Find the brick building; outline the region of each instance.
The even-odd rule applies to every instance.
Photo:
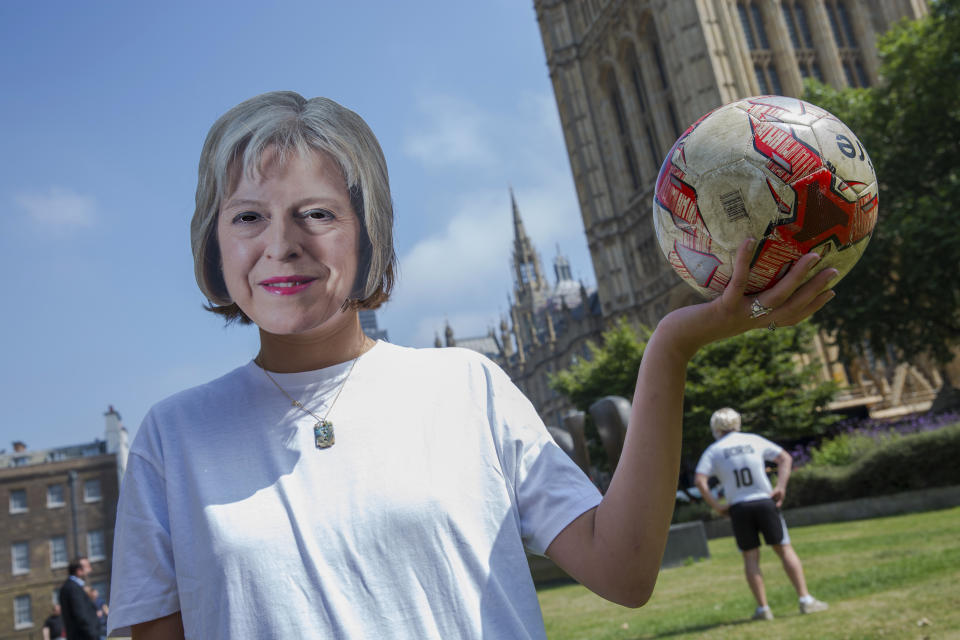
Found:
[[[0,453],[0,555],[0,638],[41,638],[43,624],[57,598],[57,591],[66,578],[68,561],[82,555],[89,557],[93,571],[87,582],[108,598],[113,535],[120,480],[125,469],[128,441],[118,413],[111,407],[105,415],[105,438],[82,444],[42,450],[28,450],[24,442],[14,442],[12,453]]]

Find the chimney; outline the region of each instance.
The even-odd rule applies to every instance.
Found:
[[[121,417],[111,404],[104,415],[105,419],[105,440],[107,444],[107,453],[115,453],[119,450],[120,441]]]
[[[104,415],[105,419],[105,437],[107,452],[117,455],[117,463],[118,475],[121,480],[125,471],[129,450],[128,433],[121,423],[121,417],[111,404]]]

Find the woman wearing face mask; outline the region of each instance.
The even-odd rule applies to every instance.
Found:
[[[744,288],[752,247],[743,243],[731,285],[720,299],[672,312],[662,320],[646,348],[621,461],[606,495],[601,494],[552,440],[535,411],[500,368],[479,354],[463,349],[411,349],[369,339],[361,330],[357,310],[376,308],[389,298],[395,271],[391,203],[386,164],[376,138],[358,115],[330,100],[277,91],[255,97],[230,110],[213,125],[201,154],[197,198],[191,232],[197,280],[214,313],[259,327],[260,347],[249,363],[205,385],[184,391],[153,406],[133,444],[118,509],[110,622],[112,634],[131,629],[134,638],[544,638],[543,622],[524,550],[545,555],[603,598],[636,607],[649,599],[659,568],[673,507],[680,450],[683,384],[687,362],[701,345],[776,321],[782,327],[806,318],[833,296],[822,290],[833,273],[830,269],[799,285],[818,257],[803,256],[783,281],[760,296],[771,317],[754,319]]]

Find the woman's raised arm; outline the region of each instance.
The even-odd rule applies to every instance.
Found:
[[[713,301],[677,309],[661,320],[646,346],[633,399],[630,422],[621,457],[611,483],[600,505],[576,519],[556,537],[547,550],[547,555],[574,578],[603,597],[626,606],[637,607],[649,600],[658,574],[674,506],[682,437],[683,397],[687,364],[698,349],[707,344],[776,322],[779,326],[791,326],[812,315],[835,295],[825,288],[837,271],[829,268],[803,283],[820,258],[815,254],[804,254],[777,285],[759,295],[763,306],[773,309],[767,316],[755,317],[750,310],[755,298],[744,295],[754,242],[748,239],[739,247],[732,279],[724,293]]]

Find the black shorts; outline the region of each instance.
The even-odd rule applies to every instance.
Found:
[[[761,532],[767,545],[789,544],[789,538],[785,523],[779,510],[772,499],[761,499],[737,503],[730,507],[729,512],[737,545],[741,551],[748,551],[760,547],[759,534]]]

